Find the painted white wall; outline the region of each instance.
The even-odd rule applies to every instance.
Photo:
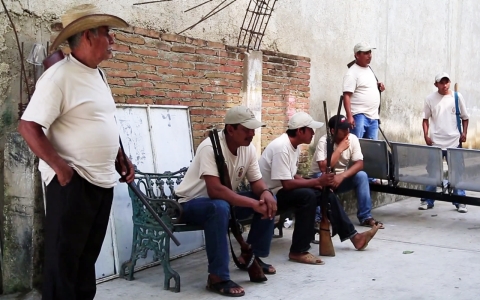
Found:
[[[359,1],[337,0],[279,0],[267,29],[262,48],[310,57],[312,61],[311,78],[311,94],[312,114],[318,119],[323,119],[322,100],[328,101],[330,115],[335,112],[347,63],[353,59],[353,47],[357,42],[366,41],[378,47],[373,54],[372,66],[380,80],[385,83],[387,90],[382,96],[382,126],[392,140],[422,143],[421,122],[423,102],[426,95],[435,90],[433,83],[435,74],[444,71],[450,73],[453,82],[458,82],[471,114],[471,119],[467,146],[480,147],[480,141],[475,141],[479,117],[480,100],[476,99],[479,92],[480,71],[474,66],[479,62],[480,33],[477,15],[480,10],[480,2],[473,0],[427,0],[421,1],[409,0],[399,1],[371,0]],[[146,0],[88,0],[84,2],[94,2],[103,9],[124,18],[132,25],[178,33],[198,20],[222,0],[215,0],[193,11],[183,13],[187,9],[205,1],[203,0],[174,0],[167,2],[134,6],[135,2],[146,2]],[[184,34],[192,37],[223,42],[235,46],[249,0],[238,0],[226,9]],[[68,8],[79,2],[75,0],[56,0],[54,6],[50,0],[25,0],[15,1],[7,0],[7,5],[19,13],[28,11],[33,15],[50,20],[57,18]],[[6,23],[0,20],[0,27]],[[43,40],[45,35],[37,36]],[[0,39],[0,57],[2,44]]]

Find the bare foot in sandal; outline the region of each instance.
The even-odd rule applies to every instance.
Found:
[[[208,277],[207,284],[206,288],[211,291],[217,293],[221,295],[232,297],[240,297],[245,295],[245,291],[241,286],[230,280],[223,280],[219,277],[211,273]]]
[[[378,231],[379,227],[378,225],[373,225],[371,229],[365,232],[357,234],[350,239],[354,246],[357,250],[364,250],[368,245],[368,244]]]
[[[289,255],[289,260],[295,262],[307,264],[320,265],[322,265],[326,263],[319,258],[308,252],[300,253],[294,253],[290,252]]]
[[[378,225],[379,229],[384,229],[384,226],[382,222],[376,220],[372,217],[367,219],[366,219],[359,225],[366,227],[373,227],[374,225]]]

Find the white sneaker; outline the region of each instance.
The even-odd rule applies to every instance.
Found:
[[[457,211],[460,213],[467,213],[468,211],[465,204],[459,204],[457,208]]]
[[[421,201],[421,203],[419,207],[417,208],[420,210],[425,210],[433,208],[434,207],[429,207],[428,203],[426,202],[428,201]]]

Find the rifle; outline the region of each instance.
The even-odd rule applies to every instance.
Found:
[[[181,244],[178,239],[174,236],[172,232],[158,215],[148,201],[148,197],[140,190],[134,181],[130,182],[132,183],[128,183],[129,188],[133,191],[146,208],[152,215],[156,221],[160,224],[164,231],[172,240],[178,247]],[[61,50],[57,50],[44,59],[43,64],[45,68],[45,71],[50,67],[56,63],[64,58],[64,54]],[[122,144],[121,138],[119,136],[119,142],[123,155],[125,164],[128,160]],[[127,172],[129,171],[127,167]],[[125,177],[129,174],[127,173]]]
[[[331,216],[331,212],[330,205],[328,201],[328,196],[330,192],[330,187],[324,187],[322,193],[322,202],[321,209],[322,217],[319,228],[319,254],[322,256],[335,256],[335,250],[331,238],[332,236],[330,232],[330,224],[328,216]],[[338,124],[336,121],[333,137],[328,126],[328,121],[327,108],[326,101],[323,101],[324,109],[326,132],[327,130],[327,145],[326,174],[330,173],[332,172],[331,163],[331,159],[333,152],[335,137],[338,131]],[[337,119],[339,117],[343,100],[343,96],[340,96],[340,99],[337,112]]]
[[[265,276],[261,267],[257,261],[249,244],[247,244],[243,237],[240,229],[240,225],[236,217],[235,208],[230,204],[230,220],[229,227],[231,232],[240,246],[242,254],[245,259],[245,265],[241,264],[238,260],[233,248],[229,233],[230,247],[232,257],[236,266],[241,269],[247,269],[250,277],[250,280],[255,282],[266,281],[267,279]],[[209,137],[211,141],[213,149],[220,181],[222,185],[223,185],[233,191],[231,182],[227,165],[226,165],[217,129],[213,128],[209,133]]]

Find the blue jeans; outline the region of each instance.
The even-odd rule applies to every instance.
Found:
[[[355,127],[349,130],[350,132],[359,138],[362,138],[376,140],[378,139],[378,127],[379,129],[378,119],[371,119],[367,118],[364,114],[357,114],[353,116],[355,123]],[[368,178],[369,182],[372,182],[376,179],[372,178]]]
[[[427,163],[427,171],[430,173],[434,174],[439,171],[436,166],[437,164],[429,159]],[[464,196],[466,195],[465,190],[458,189],[454,189],[453,192],[454,195]],[[429,207],[433,207],[434,205],[434,200],[433,199],[421,198],[420,201],[426,201]],[[436,186],[426,186],[425,190],[429,192],[436,192]],[[448,164],[447,154],[447,150],[442,150],[442,158],[445,158]],[[463,166],[449,166],[449,168],[463,168]],[[452,203],[453,205],[458,206],[458,203]]]
[[[367,118],[364,114],[357,114],[353,116],[355,123],[355,127],[351,129],[350,130],[351,133],[355,135],[359,138],[363,138],[377,140],[378,138],[378,119],[371,119]]]
[[[357,198],[357,218],[361,224],[366,220],[372,217],[371,213],[372,205],[370,194],[369,181],[367,174],[363,171],[358,171],[354,176],[344,179],[340,185],[335,192],[340,194],[355,189],[356,194]],[[321,217],[320,211],[320,207],[317,207],[317,212],[316,221],[318,222]],[[319,172],[312,175],[313,178],[317,178],[321,176],[321,172]]]
[[[182,220],[189,224],[202,225],[204,228],[207,258],[208,258],[208,272],[218,276],[223,280],[230,280],[229,269],[229,248],[227,235],[230,216],[230,205],[227,201],[220,199],[212,199],[205,197],[199,197],[191,200],[183,204],[183,213]],[[254,254],[259,257],[265,257],[269,255],[273,229],[274,225],[274,220],[266,219],[261,219],[261,215],[254,212],[252,208],[242,207],[235,207],[237,219],[245,219],[253,214],[253,219],[247,241],[252,247]],[[247,197],[258,199],[252,192],[245,192],[240,194]]]

